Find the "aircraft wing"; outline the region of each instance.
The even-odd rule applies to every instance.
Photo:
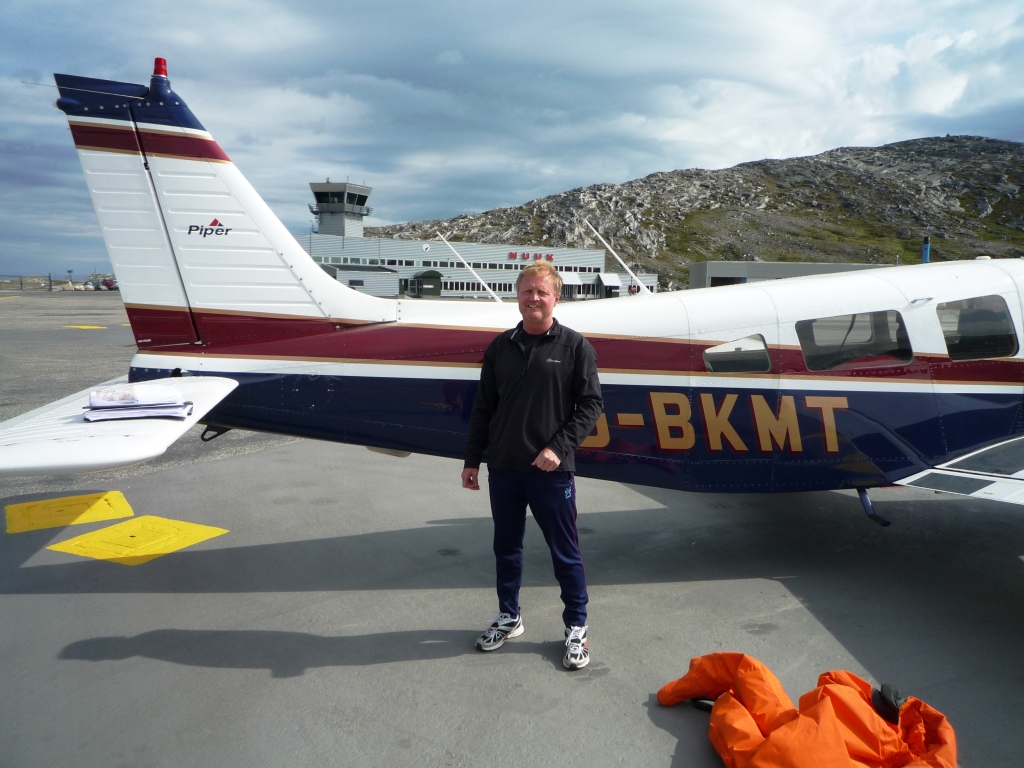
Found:
[[[1024,505],[1024,438],[1015,438],[980,450],[895,482],[899,485],[910,486]]]
[[[84,410],[88,405],[90,392],[101,386],[128,382],[126,376],[90,388],[0,424],[0,476],[13,475],[64,474],[112,469],[147,461],[164,453],[168,447],[203,417],[239,385],[234,379],[202,376],[160,379],[159,383],[173,387],[187,400],[193,403],[192,414],[184,419],[151,418],[90,422],[83,421]]]

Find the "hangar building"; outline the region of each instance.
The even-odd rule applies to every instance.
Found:
[[[363,237],[363,219],[373,211],[366,205],[372,188],[348,183],[328,182],[309,184],[317,203],[309,206],[318,223],[318,233],[296,234],[296,239],[317,264],[343,284],[372,295],[390,297],[394,296],[484,299],[489,298],[486,290],[442,241],[401,240]],[[454,247],[497,295],[505,297],[514,297],[517,272],[534,260],[547,260],[560,272],[563,280],[563,300],[570,300],[614,297],[635,289],[629,274],[605,271],[605,251],[601,249],[578,249],[455,242]],[[637,278],[652,291],[657,291],[657,273],[638,273]]]

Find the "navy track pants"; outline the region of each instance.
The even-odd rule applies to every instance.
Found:
[[[497,591],[499,602],[499,612],[516,616],[520,613],[519,596],[523,570],[523,546],[527,505],[539,526],[550,550],[555,574],[561,588],[561,598],[565,608],[562,616],[566,626],[586,626],[588,597],[583,561],[579,550],[576,523],[575,481],[573,473],[557,470],[549,472],[528,472],[489,469],[488,482],[494,529],[493,547],[496,560]]]

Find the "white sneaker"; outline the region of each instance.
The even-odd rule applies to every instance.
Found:
[[[590,656],[587,638],[587,626],[565,627],[566,649],[562,662],[565,668],[571,670],[581,669],[589,664]]]
[[[492,651],[501,647],[506,640],[520,636],[524,631],[521,615],[513,619],[510,614],[502,613],[495,618],[491,624],[476,641],[477,649],[483,651]]]

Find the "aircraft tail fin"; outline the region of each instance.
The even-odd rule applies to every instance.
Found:
[[[139,348],[177,344],[204,344],[310,333],[335,326],[395,320],[396,302],[364,295],[338,283],[316,265],[170,86],[165,60],[157,59],[149,86],[58,74],[54,76],[61,95],[56,104],[66,114]]]

